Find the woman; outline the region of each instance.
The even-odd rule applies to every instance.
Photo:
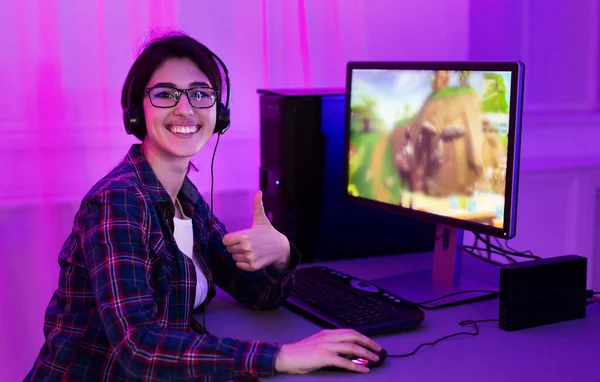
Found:
[[[255,199],[255,218],[252,227],[244,231],[226,234],[224,226],[210,213],[209,206],[186,176],[191,158],[201,150],[214,132],[223,133],[229,125],[228,105],[221,104],[222,80],[218,57],[192,38],[182,34],[173,34],[150,42],[135,61],[127,77],[122,93],[126,129],[143,142],[132,146],[122,162],[94,186],[84,198],[74,220],[74,226],[59,255],[60,272],[59,285],[46,311],[44,330],[46,341],[26,380],[120,381],[125,380],[171,380],[184,379],[225,380],[251,376],[270,376],[276,373],[305,373],[326,366],[335,366],[363,372],[368,370],[338,355],[342,353],[377,360],[377,356],[365,348],[380,349],[373,341],[353,331],[324,331],[298,343],[283,345],[215,337],[205,332],[191,314],[202,312],[215,294],[215,286],[220,287],[242,304],[255,309],[274,309],[289,295],[299,257],[285,236],[274,229],[264,214],[260,192]]]

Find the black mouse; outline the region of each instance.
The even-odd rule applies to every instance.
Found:
[[[370,369],[376,368],[380,366],[386,359],[388,354],[386,350],[382,348],[379,352],[373,352],[378,355],[379,359],[378,361],[373,361],[354,356],[344,355],[345,358],[350,359],[354,363],[365,366]],[[350,370],[332,366],[333,367],[329,367],[323,368],[323,370],[332,371],[344,371],[349,372]]]

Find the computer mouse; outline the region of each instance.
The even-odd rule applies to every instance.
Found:
[[[350,359],[354,363],[365,366],[370,369],[378,368],[386,359],[388,354],[386,350],[382,348],[379,352],[375,352],[379,357],[379,361],[373,361],[354,356],[344,355],[345,358]],[[350,370],[345,369],[337,367],[327,367],[322,370],[333,371],[343,371],[350,372]]]

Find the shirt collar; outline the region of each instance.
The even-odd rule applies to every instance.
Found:
[[[166,202],[171,200],[169,195],[154,173],[141,148],[141,144],[133,144],[126,157],[127,159],[133,166],[137,176],[143,186],[145,187],[150,198],[153,203],[157,203]],[[199,198],[199,195],[196,188],[186,175],[178,196],[183,196],[189,200],[192,204],[195,204]]]

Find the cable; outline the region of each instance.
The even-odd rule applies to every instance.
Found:
[[[529,259],[533,260],[536,259],[542,259],[538,256],[536,256],[529,250],[522,252],[518,252],[511,248],[508,250],[502,247],[497,237],[495,238],[497,245],[491,242],[489,235],[484,238],[479,233],[474,233],[475,239],[472,245],[465,245],[461,247],[461,250],[489,264],[500,266],[505,266],[507,262],[496,261],[492,259],[492,255],[500,256],[510,263],[514,263],[518,262],[514,257]],[[485,246],[485,248],[478,246],[480,240]],[[485,250],[485,255],[480,253]],[[506,239],[506,245],[508,248],[508,242]]]
[[[210,171],[211,175],[210,201],[210,208],[209,212],[210,224],[210,229],[208,239],[208,250],[209,254],[212,253],[212,236],[214,229],[214,216],[215,218],[214,209],[214,163],[217,149],[220,139],[221,134],[217,134],[217,140],[214,148],[213,153],[211,160],[211,167]],[[208,303],[208,294],[203,303],[204,306],[202,312],[203,325],[203,329],[208,335],[209,333],[206,327],[206,311]]]
[[[435,310],[452,306],[460,305],[469,302],[467,303],[489,299],[499,296],[499,292],[490,290],[466,290],[453,293],[423,302],[417,303],[416,304],[419,308],[427,310]],[[427,304],[454,296],[464,294],[469,294],[471,293],[485,293],[484,295],[473,297],[466,300],[461,300],[439,305],[429,306]]]
[[[482,300],[490,299],[499,296],[499,292],[490,290],[465,290],[442,296],[428,301],[413,303],[420,308],[426,310],[434,310]],[[501,247],[499,241],[497,246],[490,242],[489,235],[485,239],[478,234],[475,234],[475,240],[472,246],[461,246],[461,251],[465,252],[489,264],[497,266],[503,266],[507,264],[492,260],[492,254],[501,256],[511,263],[518,262],[511,255],[519,256],[521,253],[514,253]],[[463,300],[455,301],[445,304],[430,306],[428,304],[454,296],[469,293],[485,293],[485,294]],[[527,254],[532,252],[527,250],[522,257],[531,258],[540,258],[535,256]],[[487,245],[485,249],[477,246],[479,241]],[[487,257],[483,255],[476,253],[476,251],[485,251],[487,252]],[[439,236],[436,240],[440,240]]]
[[[494,250],[490,248],[487,249],[487,254],[488,254],[487,258],[481,255],[475,253],[474,251],[483,251],[484,249],[479,247],[473,246],[463,246],[462,249],[463,251],[488,263],[493,265],[502,266],[506,264],[492,260],[491,257],[492,254],[501,256],[511,263],[518,262],[508,254],[500,251]]]
[[[475,332],[459,332],[439,338],[433,342],[423,343],[419,345],[416,349],[409,353],[394,355],[389,355],[386,357],[399,358],[403,358],[411,356],[417,353],[422,347],[427,346],[433,346],[444,340],[461,335],[465,335],[476,336],[480,333],[479,328],[477,324],[485,322],[498,322],[498,319],[485,319],[481,320],[465,320],[460,322],[459,325],[463,327],[470,325],[474,326]]]
[[[435,310],[453,306],[462,305],[462,304],[485,300],[497,297],[500,293],[498,291],[488,290],[466,290],[453,293],[422,302],[410,302],[422,309],[427,310]],[[442,300],[453,296],[470,293],[486,293],[482,295],[469,298],[463,300],[453,301],[449,303],[436,305],[433,306],[427,305],[433,302]],[[476,254],[469,249],[481,250],[481,248],[470,246],[464,246],[460,249],[492,265],[503,265],[503,264],[492,261]],[[440,240],[442,238],[437,236],[436,240]],[[514,261],[516,260],[508,258],[510,260]],[[499,252],[497,253],[506,256]],[[477,243],[476,239],[475,245]]]
[[[211,236],[214,230],[214,167],[214,163],[216,155],[217,148],[219,143],[221,134],[217,134],[217,140],[213,152],[211,159],[211,165],[210,172],[211,176],[210,199],[210,205],[208,213],[210,221],[210,229],[208,237],[208,252],[211,253],[212,251],[212,240]],[[208,294],[203,302],[202,319],[202,329],[206,334],[210,334],[206,327],[206,311],[208,303]],[[198,171],[197,167],[192,163],[190,161],[190,164],[195,171]]]
[[[496,263],[492,261],[492,253],[490,246],[487,246],[485,247],[487,255],[487,259],[494,263]],[[477,245],[480,240],[479,241],[479,236],[475,236],[475,240],[472,246],[474,250],[483,250],[477,246]]]
[[[449,307],[461,305],[469,303],[491,299],[499,296],[499,292],[491,290],[466,290],[462,291],[456,292],[446,295],[424,302],[416,303],[409,301],[411,303],[415,305],[424,310],[436,310]],[[453,301],[448,303],[435,305],[431,306],[426,304],[444,299],[458,295],[463,294],[470,294],[472,293],[486,293],[481,295],[472,297],[462,300]]]
[[[516,251],[511,249],[509,250],[503,248],[499,245],[495,245],[490,241],[487,235],[488,239],[484,239],[480,234],[474,233],[475,237],[483,242],[487,245],[496,250],[504,253],[511,256],[520,257],[531,259],[541,259],[541,257],[533,255],[533,253],[529,250],[522,252]]]
[[[521,257],[532,259],[541,259],[537,256],[534,256],[530,250],[522,252],[511,249],[510,250],[502,247],[502,246],[497,238],[493,238],[496,240],[497,244],[492,243],[488,234],[485,238],[481,235],[475,232],[476,239],[481,241],[488,247],[495,250],[512,256]]]
[[[506,248],[514,253],[520,253],[532,256],[534,256],[532,251],[531,250],[527,250],[522,252],[520,252],[512,248],[508,243],[508,239],[505,239],[504,242],[505,242],[505,246]],[[496,236],[494,239],[499,246],[501,246],[498,238]]]
[[[439,343],[444,340],[458,336],[463,335],[477,336],[480,332],[479,328],[477,324],[487,322],[499,322],[499,319],[484,319],[480,320],[466,320],[459,322],[459,326],[464,327],[470,325],[474,326],[475,332],[457,332],[440,338],[432,342],[424,343],[421,344],[411,352],[403,354],[388,354],[387,357],[390,358],[405,358],[413,355],[417,353],[422,347],[429,346],[433,346]],[[588,301],[586,305],[589,305],[598,302],[600,302],[600,298],[596,298],[596,300]],[[600,292],[588,291],[593,293],[593,295],[599,295]],[[428,301],[428,302],[432,302],[444,298],[443,297],[436,299]]]

